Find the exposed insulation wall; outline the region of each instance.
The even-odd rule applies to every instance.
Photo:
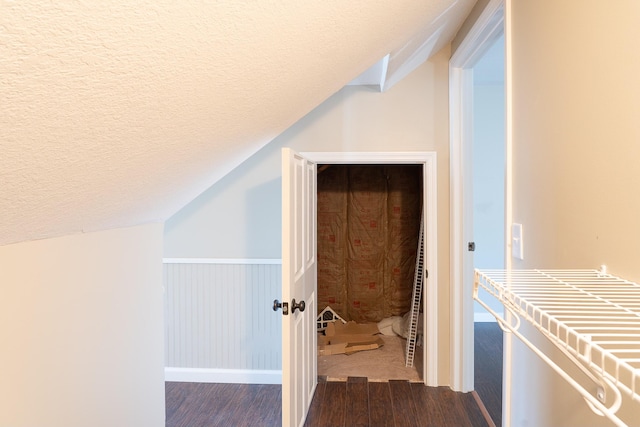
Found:
[[[344,319],[360,322],[376,322],[386,317],[405,314],[409,309],[411,298],[422,203],[422,168],[417,165],[332,165],[319,170],[318,179],[318,305],[319,312],[329,305]]]

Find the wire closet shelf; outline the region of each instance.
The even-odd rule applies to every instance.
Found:
[[[473,297],[479,303],[496,318],[501,328],[517,337],[580,393],[592,411],[609,419],[617,426],[627,426],[617,415],[622,403],[622,394],[627,395],[634,402],[640,402],[640,285],[596,270],[476,270]],[[595,385],[588,390],[518,331],[522,321],[530,323],[574,363]],[[488,295],[501,302],[509,315],[504,318],[482,300]]]

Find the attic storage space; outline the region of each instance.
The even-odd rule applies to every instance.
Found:
[[[319,315],[328,305],[342,319],[359,323],[375,323],[397,316],[404,316],[411,308],[411,304],[422,209],[422,165],[319,165],[317,179],[318,287],[317,294]],[[339,368],[323,364],[355,363],[360,367],[369,362],[356,360],[360,358],[380,359],[382,352],[390,352],[396,347],[392,362],[386,359],[385,364],[393,364],[397,379],[419,379],[421,375],[421,361],[415,368],[404,368],[405,340],[399,337],[382,336],[384,344],[381,348],[350,355],[319,356],[319,376],[326,373],[345,372],[336,376],[354,375],[347,367]],[[406,378],[398,378],[407,375],[407,369],[413,372]],[[379,369],[371,365],[372,372]]]

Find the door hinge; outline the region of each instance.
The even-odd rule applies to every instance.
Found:
[[[468,251],[475,251],[475,242],[469,242],[468,245]]]

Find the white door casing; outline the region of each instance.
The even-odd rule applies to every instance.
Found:
[[[423,166],[423,200],[424,204],[423,215],[425,230],[424,248],[425,252],[425,270],[429,272],[424,284],[425,293],[423,297],[425,306],[424,324],[425,340],[423,356],[424,382],[426,386],[440,386],[448,385],[447,378],[438,375],[438,354],[439,330],[437,248],[437,157],[436,152],[303,152],[303,156],[318,164],[418,164]]]
[[[472,192],[470,185],[471,145],[472,141],[473,67],[486,51],[503,32],[505,0],[489,0],[483,11],[450,59],[449,77],[450,95],[450,146],[451,218],[450,262],[451,300],[451,386],[453,390],[466,392],[472,390],[474,377],[473,352],[474,341],[473,334],[473,259],[467,248],[467,244],[472,238]],[[510,222],[508,202],[509,177],[507,172],[506,184],[505,225]],[[509,138],[507,138],[507,171],[509,167]]]
[[[316,292],[317,283],[316,248],[316,165],[289,148],[282,148],[282,305],[288,304],[288,308],[282,307],[282,427],[298,427],[304,424],[317,383],[317,339],[315,330],[317,309]],[[293,305],[304,303],[304,310],[298,309]]]

